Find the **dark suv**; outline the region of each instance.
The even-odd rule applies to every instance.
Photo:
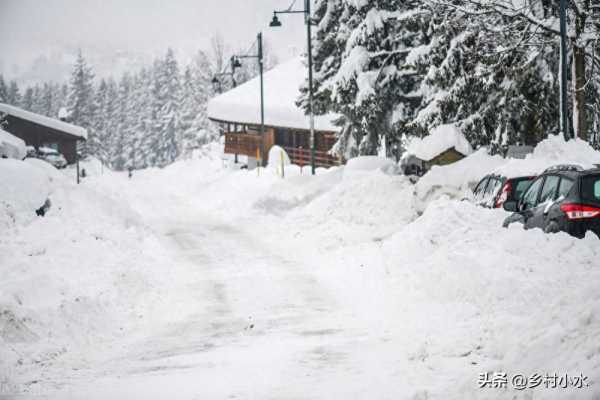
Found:
[[[504,203],[504,210],[515,212],[505,220],[502,226],[506,227],[513,222],[519,222],[524,224],[525,229],[540,228],[549,233],[563,231],[580,238],[585,236],[586,231],[590,230],[600,236],[600,168],[587,169],[574,165],[561,165],[549,168],[534,181],[523,195],[519,201],[508,201]]]

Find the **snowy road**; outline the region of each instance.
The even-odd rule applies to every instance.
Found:
[[[157,221],[157,228],[163,231],[164,242],[173,253],[173,268],[190,279],[180,290],[185,296],[179,299],[186,311],[180,320],[156,327],[123,348],[123,353],[114,354],[99,365],[94,365],[81,377],[74,377],[65,387],[66,393],[85,394],[87,398],[127,398],[134,393],[145,398],[167,398],[177,392],[177,398],[306,398],[306,388],[323,381],[323,373],[344,376],[354,367],[346,352],[364,333],[355,329],[349,330],[337,323],[342,311],[312,273],[314,266],[305,265],[272,250],[272,246],[251,233],[203,215],[192,222]]]
[[[38,219],[0,240],[6,279],[0,282],[0,308],[0,336],[8,346],[0,348],[0,389],[17,395],[8,398],[89,399],[409,399],[597,399],[600,393],[595,384],[600,378],[600,296],[597,289],[600,279],[598,238],[591,235],[580,241],[567,235],[501,228],[504,212],[484,209],[444,196],[460,190],[435,184],[421,189],[403,177],[378,171],[334,170],[313,177],[302,175],[280,178],[273,174],[223,169],[219,162],[200,160],[177,163],[167,169],[142,171],[130,181],[125,174],[102,176],[83,185],[56,189],[52,198],[57,206],[43,219]],[[591,386],[564,391],[542,388],[528,391],[480,389],[477,376],[490,371],[530,374],[558,373],[587,374]],[[425,202],[418,194],[433,193]]]

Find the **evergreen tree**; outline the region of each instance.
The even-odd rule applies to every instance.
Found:
[[[0,73],[0,102],[2,102],[3,103],[8,101],[8,88],[5,81],[3,76]]]
[[[19,88],[17,82],[13,80],[13,81],[10,82],[8,89],[6,101],[9,104],[19,107],[21,106],[21,96]]]
[[[80,49],[71,77],[70,84],[70,91],[68,97],[68,110],[71,122],[88,130],[88,139],[82,147],[82,151],[84,156],[92,153],[95,141],[94,137],[95,133],[93,129],[94,104],[93,97],[93,82],[94,76],[90,68],[87,64]]]

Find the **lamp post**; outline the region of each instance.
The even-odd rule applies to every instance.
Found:
[[[560,109],[561,127],[566,142],[570,139],[568,120],[567,91],[567,45],[566,28],[567,30],[566,21],[566,12],[567,0],[560,0],[560,33],[561,37],[560,48],[561,89],[560,100]]]
[[[310,129],[311,164],[311,169],[313,176],[315,173],[315,139],[314,124],[313,101],[313,84],[312,51],[311,28],[312,24],[311,17],[310,0],[304,0],[304,10],[291,10],[291,9],[279,11],[274,11],[273,19],[270,24],[270,27],[281,27],[282,25],[277,16],[279,14],[295,14],[300,13],[304,14],[307,28],[307,42],[308,64],[309,94],[309,107]]]
[[[232,81],[232,85],[234,88],[238,85],[235,80],[235,69],[241,67],[239,60],[235,56],[231,56],[230,61],[231,72],[224,72],[216,73],[213,77],[212,81],[213,86],[218,85],[218,89],[219,93],[222,91],[222,87],[221,82],[218,78],[224,76],[230,76]]]
[[[260,84],[260,107],[261,117],[260,132],[261,138],[264,138],[264,89],[263,72],[264,68],[263,57],[263,41],[262,32],[259,32],[257,36],[257,55],[242,55],[234,56],[236,63],[236,67],[242,67],[238,59],[245,58],[256,58],[258,63],[259,68]]]

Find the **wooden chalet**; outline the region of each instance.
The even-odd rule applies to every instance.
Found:
[[[69,164],[77,162],[77,142],[83,140],[87,140],[87,131],[83,128],[63,121],[38,114],[9,105],[0,103],[0,117],[4,122],[2,129],[23,140],[25,144],[36,148],[43,147],[55,148],[63,155]]]
[[[225,153],[230,154],[247,156],[249,165],[255,163],[257,159],[265,166],[268,162],[268,152],[273,145],[278,145],[286,151],[292,163],[301,166],[309,165],[311,160],[309,118],[295,103],[300,93],[299,89],[306,79],[307,68],[298,58],[281,64],[264,74],[264,90],[265,128],[262,136],[260,130],[260,82],[258,77],[212,99],[208,106],[208,118],[219,124],[225,138]],[[315,116],[315,163],[317,167],[328,167],[341,164],[341,159],[329,153],[336,141],[336,134],[340,129],[331,122],[338,116],[329,114],[322,116]]]

